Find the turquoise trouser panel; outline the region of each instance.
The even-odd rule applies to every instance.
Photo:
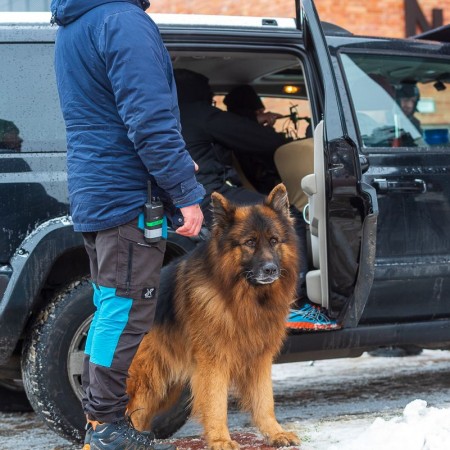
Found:
[[[84,352],[90,355],[90,360],[92,363],[106,367],[111,367],[115,352],[120,338],[128,321],[131,308],[133,303],[132,299],[116,296],[116,289],[102,286],[94,287],[94,303],[97,309],[88,336],[86,346],[89,350]]]
[[[116,296],[116,289],[102,286],[97,286],[94,297],[99,303],[88,337],[90,355],[85,356],[83,372],[83,386],[85,390],[85,396],[83,402],[84,411],[91,419],[103,422],[111,422],[124,416],[128,400],[126,389],[126,383],[129,367],[143,337],[149,330],[153,322],[156,306],[156,300],[137,300]]]

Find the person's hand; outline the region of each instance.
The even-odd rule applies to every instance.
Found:
[[[203,214],[198,203],[187,207],[180,208],[184,220],[184,224],[176,230],[176,233],[187,237],[196,236],[199,234],[203,221]]]
[[[273,127],[277,119],[281,118],[283,116],[280,114],[268,111],[266,112],[262,112],[257,114],[257,120],[260,125],[268,126]]]
[[[198,172],[199,168],[199,167],[195,161],[194,162],[194,168],[195,172]]]

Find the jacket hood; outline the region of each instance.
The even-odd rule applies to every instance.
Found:
[[[51,21],[52,24],[56,23],[63,26],[68,24],[74,21],[87,12],[96,7],[104,4],[118,2],[120,1],[135,4],[145,10],[150,6],[150,0],[52,0],[51,5],[52,18]]]

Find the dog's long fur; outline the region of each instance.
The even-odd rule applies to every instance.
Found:
[[[128,384],[129,403],[128,410],[133,413],[133,421],[137,429],[146,429],[155,413],[170,406],[180,393],[185,383],[191,383],[193,412],[203,425],[207,442],[210,448],[216,450],[240,448],[238,444],[231,440],[227,425],[227,397],[230,386],[235,388],[243,408],[250,411],[255,424],[267,438],[270,445],[281,446],[298,444],[300,439],[293,433],[284,431],[275,418],[271,374],[272,361],[279,351],[285,336],[285,320],[295,292],[298,270],[297,243],[284,185],[277,185],[262,205],[235,207],[217,192],[212,195],[214,222],[210,239],[191,253],[163,270],[157,316],[154,327],[145,337],[131,366]]]

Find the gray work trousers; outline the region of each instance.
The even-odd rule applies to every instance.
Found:
[[[91,274],[94,290],[94,302],[96,309],[86,342],[82,381],[85,395],[82,402],[84,411],[89,419],[101,422],[112,422],[124,416],[128,400],[126,392],[126,383],[129,367],[143,337],[152,326],[155,314],[161,270],[166,244],[165,239],[150,245],[145,242],[143,232],[138,225],[138,218],[122,226],[102,231],[83,233],[85,247],[89,256]]]

